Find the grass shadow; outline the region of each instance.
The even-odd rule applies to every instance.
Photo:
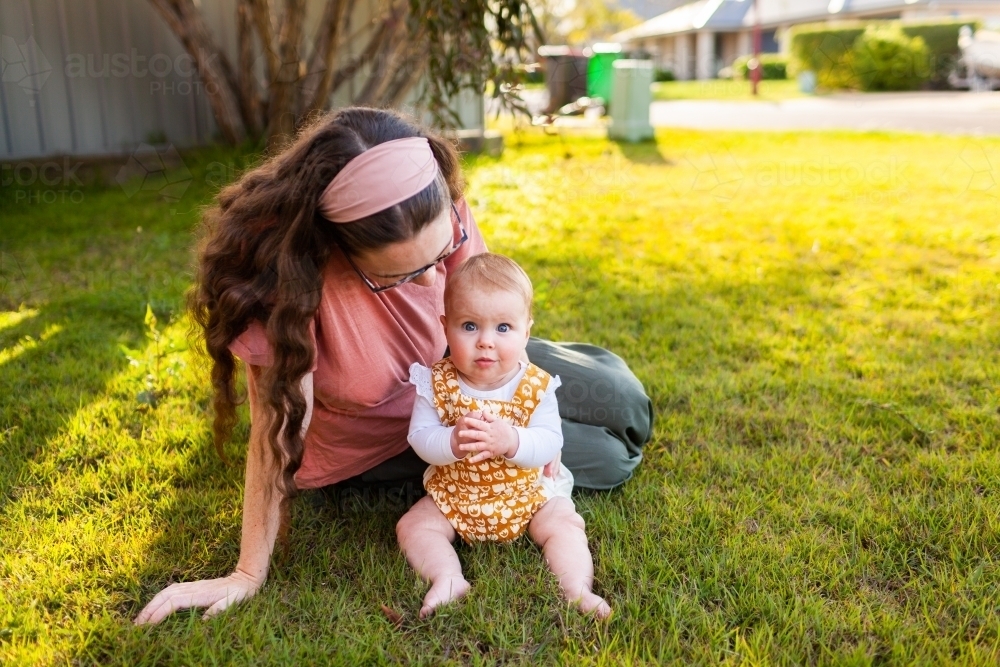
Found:
[[[630,162],[637,164],[660,166],[672,166],[676,163],[669,158],[665,157],[658,142],[653,139],[640,142],[632,142],[621,140],[611,140],[621,152],[622,156]]]
[[[38,314],[0,332],[0,349],[19,352],[0,366],[0,451],[4,464],[0,469],[0,511],[16,494],[18,484],[40,484],[44,481],[24,473],[33,457],[65,426],[73,414],[102,394],[108,381],[127,366],[128,362],[118,345],[131,344],[142,337],[141,311],[137,308],[134,316],[130,315],[113,299],[86,294],[79,294],[54,300],[39,307]]]

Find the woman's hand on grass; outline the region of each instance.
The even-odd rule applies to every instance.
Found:
[[[207,619],[252,596],[259,590],[267,576],[270,558],[280,525],[280,506],[282,495],[273,488],[279,469],[266,439],[266,430],[273,417],[270,408],[258,399],[257,389],[262,371],[259,367],[250,365],[248,369],[248,390],[251,418],[251,430],[248,450],[240,554],[240,559],[234,572],[226,577],[173,584],[158,593],[135,618],[134,624],[158,623],[175,611],[190,608],[207,608],[202,617]],[[310,418],[313,399],[313,374],[308,372],[302,379],[302,391],[308,409],[301,429],[305,434]]]
[[[175,611],[196,607],[208,607],[202,618],[207,619],[223,611],[231,605],[253,596],[263,583],[238,570],[226,577],[173,584],[158,593],[135,618],[134,623],[137,625],[158,623]]]

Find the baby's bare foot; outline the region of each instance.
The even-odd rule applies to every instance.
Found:
[[[581,592],[580,597],[574,601],[579,607],[580,611],[586,614],[593,613],[596,618],[601,619],[606,619],[611,615],[612,611],[609,605],[604,599],[590,591],[585,590]]]
[[[456,577],[443,577],[434,582],[424,598],[419,614],[421,619],[426,618],[432,614],[438,606],[454,601],[462,597],[468,592],[470,585],[462,576]]]

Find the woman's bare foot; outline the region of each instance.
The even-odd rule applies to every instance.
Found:
[[[470,584],[461,576],[455,577],[441,577],[433,583],[423,600],[423,605],[419,612],[419,617],[423,619],[432,615],[438,606],[454,601],[464,596],[470,588]]]
[[[592,614],[598,619],[606,619],[612,614],[612,609],[604,599],[590,591],[584,591],[579,598],[573,601],[579,606],[580,611],[586,614]]]

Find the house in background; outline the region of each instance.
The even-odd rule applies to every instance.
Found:
[[[1000,0],[755,0],[697,0],[682,5],[613,36],[610,41],[622,44],[624,50],[648,52],[658,69],[670,70],[680,80],[716,78],[720,69],[731,65],[738,57],[752,53],[753,45],[752,37],[758,9],[762,35],[762,51],[774,53],[788,50],[785,35],[791,26],[804,23],[858,19],[900,19],[906,21],[945,19],[980,19],[987,27],[1000,26]]]
[[[647,20],[667,12],[679,6],[686,4],[692,0],[617,0],[617,6],[623,9],[631,11],[637,16],[643,20]]]

